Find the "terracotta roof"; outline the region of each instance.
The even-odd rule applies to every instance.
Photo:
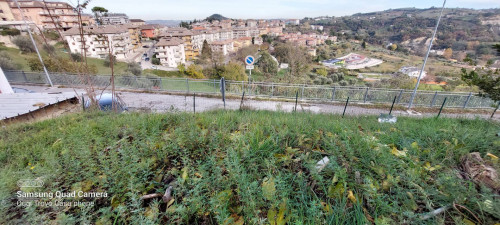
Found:
[[[130,19],[130,22],[146,22],[144,20],[140,19]]]
[[[158,46],[176,46],[180,45],[184,43],[181,39],[177,38],[163,38],[155,45]]]
[[[180,37],[193,35],[193,32],[189,30],[168,30],[164,32],[159,36],[170,37]]]
[[[161,25],[157,24],[145,24],[147,25],[143,25],[139,28],[142,29],[157,29],[162,27]]]
[[[219,41],[214,41],[209,44],[211,45],[224,45],[229,44],[233,42],[232,40],[223,40]]]

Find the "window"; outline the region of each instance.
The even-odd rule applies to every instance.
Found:
[[[0,9],[0,13],[4,13],[3,10]]]

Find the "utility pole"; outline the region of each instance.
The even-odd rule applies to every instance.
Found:
[[[421,77],[423,73],[429,56],[432,46],[433,42],[435,38],[440,21],[442,17],[443,12],[445,8],[446,0],[444,0],[442,8],[438,19],[437,22],[433,35],[430,42],[428,50],[426,54],[422,68],[417,79],[417,83],[411,97],[409,104],[408,109],[411,109],[419,85]]]
[[[28,31],[28,33],[35,49],[41,63],[45,73],[47,80],[52,88],[53,86],[53,84],[51,80],[48,72],[46,68],[44,63],[37,46],[34,39],[32,35],[31,29],[26,21],[26,19],[22,10],[21,9],[19,4],[17,0],[14,0],[21,15],[23,19],[25,25]],[[49,10],[48,7],[47,10]]]

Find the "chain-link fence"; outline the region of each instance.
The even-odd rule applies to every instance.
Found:
[[[226,81],[225,93],[229,95],[242,95],[253,96],[271,98],[295,99],[297,95],[301,101],[318,101],[345,102],[349,96],[350,102],[367,103],[392,103],[395,97],[397,105],[408,105],[412,94],[412,90],[371,88],[365,87],[305,85],[276,83],[233,81]],[[205,79],[199,80],[176,78],[166,78],[128,75],[130,76],[115,76],[115,88],[120,89],[126,89],[193,93],[220,94],[220,80]],[[496,103],[488,98],[480,97],[477,93],[418,91],[414,100],[414,105],[426,107],[440,107],[446,97],[447,99],[445,107],[450,108],[496,108]],[[61,85],[73,87],[82,87],[89,84],[99,87],[109,87],[111,75],[80,76],[73,74],[51,73],[50,77],[54,85]],[[5,74],[9,82],[20,84],[48,84],[44,73],[19,71],[6,71]]]

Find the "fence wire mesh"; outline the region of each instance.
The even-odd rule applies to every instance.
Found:
[[[412,94],[412,90],[370,88],[366,87],[334,86],[326,86],[291,84],[255,82],[250,83],[242,81],[230,81],[226,80],[225,91],[227,95],[241,95],[245,91],[245,96],[250,96],[289,99],[295,99],[297,93],[300,101],[336,101],[345,102],[349,96],[349,102],[368,103],[384,103],[391,104],[395,96],[397,105],[408,105]],[[115,76],[115,88],[120,89],[126,89],[193,93],[208,94],[220,94],[220,80],[205,79],[199,80],[176,78],[167,78],[143,76],[125,75],[123,76]],[[445,108],[471,108],[480,109],[496,107],[496,103],[488,98],[480,97],[477,93],[417,91],[414,102],[415,106],[432,107],[440,107],[445,98],[447,98]],[[81,76],[75,74],[55,73],[50,73],[50,77],[54,85],[60,85],[72,87],[82,87],[88,84],[103,88],[110,86],[111,75],[103,75]],[[44,73],[36,72],[13,71],[4,71],[9,82],[17,84],[48,84]]]

